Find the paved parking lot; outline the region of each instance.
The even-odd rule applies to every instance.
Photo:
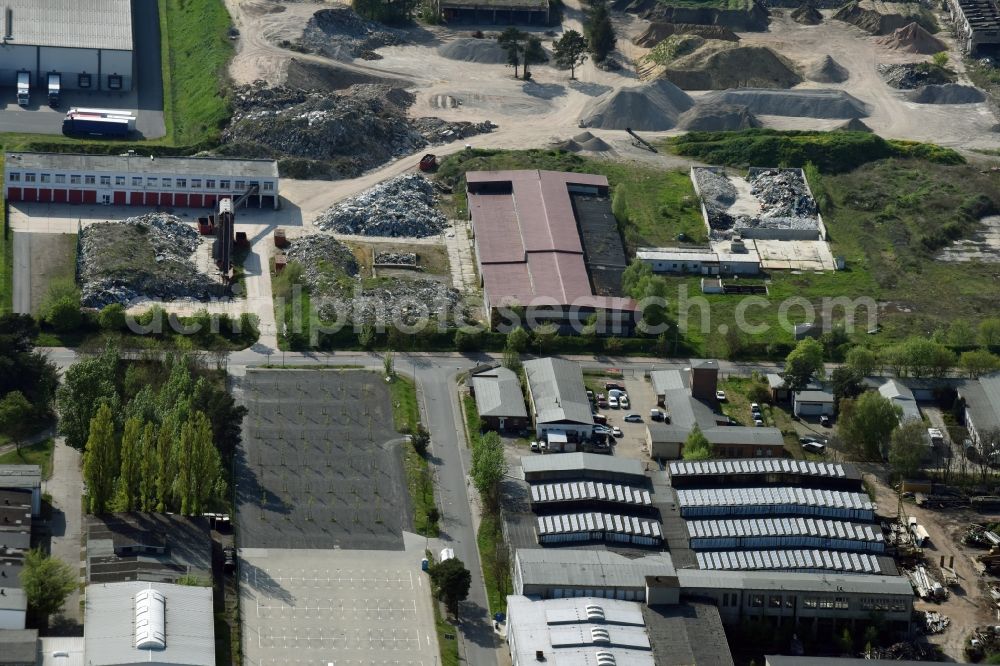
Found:
[[[344,666],[374,665],[429,666],[436,664],[438,655],[428,576],[419,569],[425,539],[406,533],[406,551],[383,551],[240,549],[244,655],[248,664],[273,666],[279,664],[312,664]]]

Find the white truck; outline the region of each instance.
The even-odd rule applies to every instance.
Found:
[[[48,73],[48,105],[52,108],[57,108],[59,104],[61,85],[61,75],[58,73]]]
[[[29,105],[30,72],[24,71],[19,71],[17,74],[17,102],[19,106],[25,107]]]

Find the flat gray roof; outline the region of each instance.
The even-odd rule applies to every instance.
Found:
[[[39,465],[10,464],[11,465],[0,465],[0,488],[39,488],[41,483],[41,469]]]
[[[38,631],[34,629],[25,629],[19,630],[7,629],[0,631],[0,664],[12,664],[35,663],[38,647]]]
[[[682,373],[678,370],[668,369],[670,370],[656,370],[650,372],[650,379],[656,395],[662,395],[667,391],[673,389],[685,389],[685,384]]]
[[[834,593],[838,591],[857,594],[913,596],[913,590],[908,579],[904,577],[863,574],[832,574],[818,575],[811,573],[771,571],[734,571],[681,569],[676,573],[682,590],[700,589],[751,590],[782,590],[792,592]]]
[[[234,178],[278,178],[277,162],[273,160],[257,159],[238,159],[207,157],[152,157],[138,154],[130,156],[57,153],[36,153],[18,152],[5,154],[5,171],[31,169],[61,171],[129,173],[157,175],[226,176]]]
[[[122,581],[174,582],[186,574],[201,579],[207,586],[212,581],[211,540],[208,520],[203,517],[186,517],[174,514],[132,512],[87,516],[87,578],[89,583],[108,583]],[[164,553],[137,552],[147,545],[166,547]]]
[[[1000,374],[994,374],[965,382],[959,389],[959,393],[966,403],[966,407],[971,413],[976,429],[980,431],[988,430],[1000,427]]]
[[[521,580],[525,586],[557,586],[632,587],[639,588],[644,586],[646,576],[675,576],[676,572],[670,554],[663,552],[638,558],[629,558],[611,551],[592,549],[528,549],[518,548],[515,556],[521,571]]]
[[[186,666],[215,666],[215,645],[212,588],[187,586],[163,583],[133,582],[106,583],[87,586],[85,624],[85,650],[88,666],[107,666],[153,662],[157,664],[182,664]],[[134,597],[140,590],[157,590],[165,597],[164,650],[136,649],[134,628],[136,617]]]
[[[795,486],[780,486],[776,487],[736,488],[684,489],[676,490],[679,507],[734,507],[786,505],[822,507],[836,509],[857,509],[873,511],[874,507],[867,494],[859,492],[814,489]]]
[[[24,611],[27,607],[26,593],[23,589],[11,587],[2,587],[4,594],[0,596],[0,610]]]
[[[536,413],[536,423],[552,423],[567,422],[593,425],[591,406],[583,381],[582,371],[579,365],[571,361],[555,358],[544,358],[526,361],[523,365]]]
[[[557,471],[578,471],[582,474],[588,471],[597,471],[642,477],[646,476],[643,464],[639,460],[606,455],[578,452],[527,456],[521,457],[521,466],[525,475]]]
[[[12,24],[10,32],[12,37],[8,44],[39,46],[132,51],[133,47],[131,0],[5,0],[4,7],[11,11]]]
[[[796,401],[806,402],[827,403],[831,403],[835,400],[833,394],[824,390],[805,390],[801,391],[795,392],[794,396]]]
[[[473,377],[472,382],[475,394],[475,399],[480,416],[513,417],[527,418],[527,412],[524,399],[517,375],[509,369],[503,367],[499,367]]]
[[[714,666],[730,666],[734,664],[717,605],[710,603],[688,600],[676,605],[642,605],[642,611],[655,660],[657,666],[689,666],[693,664],[710,664]]]
[[[737,426],[718,426],[701,430],[710,444],[730,444],[737,445],[742,444],[753,445],[784,446],[783,436],[778,428],[772,427]]]

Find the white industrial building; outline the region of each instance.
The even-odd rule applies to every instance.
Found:
[[[713,276],[748,275],[758,275],[761,269],[761,261],[753,240],[734,239],[730,241],[718,242],[708,248],[686,247],[639,247],[635,257],[652,268],[653,273],[693,274]]]
[[[18,72],[29,72],[31,87],[46,86],[48,73],[59,74],[62,90],[127,91],[132,90],[135,65],[131,0],[6,0],[2,5],[3,11],[2,41],[0,45],[0,85],[13,87],[16,82]]]
[[[215,645],[212,588],[161,583],[137,582],[120,582],[88,586],[86,597],[85,636],[85,657],[87,666],[118,666],[143,664],[189,666],[215,666]]]

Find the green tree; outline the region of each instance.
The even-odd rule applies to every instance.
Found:
[[[126,419],[121,440],[119,474],[117,481],[114,504],[117,511],[133,511],[141,507],[140,486],[142,469],[143,421],[139,418],[133,417]]]
[[[190,485],[186,492],[188,515],[198,515],[211,508],[211,504],[221,498],[225,490],[221,463],[218,452],[212,441],[212,430],[207,418],[203,412],[197,410],[186,426],[190,430],[192,447],[189,458],[191,464]]]
[[[456,618],[458,617],[458,606],[459,602],[466,599],[471,585],[471,573],[459,558],[451,558],[440,563],[436,563],[429,568],[429,574],[439,599],[443,601]]]
[[[532,78],[528,67],[533,64],[539,64],[545,62],[546,56],[539,38],[535,36],[529,36],[525,44],[522,56],[523,62],[523,76],[525,80]]]
[[[793,391],[802,391],[813,378],[822,379],[824,375],[823,354],[824,350],[820,342],[812,338],[803,338],[787,356],[784,376],[786,385]]]
[[[853,650],[853,639],[849,628],[845,627],[840,637],[838,638],[837,642],[841,655],[850,655]]]
[[[156,427],[153,422],[146,422],[143,431],[140,442],[139,509],[145,512],[150,512],[156,510],[157,454],[156,448],[157,442]]]
[[[860,395],[865,390],[865,386],[863,382],[863,376],[850,366],[846,365],[835,368],[831,373],[830,380],[832,392],[835,400],[835,404],[839,405],[840,401],[845,398],[852,399]]]
[[[913,377],[943,377],[955,364],[955,356],[947,347],[930,339],[914,337],[893,346],[894,365],[901,366],[906,374]]]
[[[176,467],[174,456],[173,444],[179,429],[176,414],[170,413],[164,420],[157,434],[156,449],[156,512],[165,512],[172,501],[172,488]]]
[[[902,409],[876,391],[868,391],[854,400],[846,399],[842,400],[840,405],[839,432],[847,447],[854,455],[863,459],[876,460],[884,458],[892,432],[898,427],[898,421]]]
[[[580,33],[574,30],[568,30],[558,39],[553,42],[555,61],[560,68],[569,68],[571,72],[571,80],[575,79],[575,68],[583,64],[587,58],[587,41]]]
[[[512,26],[505,29],[497,38],[498,43],[507,54],[507,64],[513,67],[515,72],[515,78],[518,78],[518,68],[522,61],[528,34]]]
[[[978,338],[979,344],[987,347],[1000,346],[1000,318],[996,317],[984,319],[980,324],[978,330]]]
[[[976,332],[966,319],[955,319],[949,325],[946,336],[946,340],[949,345],[963,347],[967,347],[975,345],[976,339]]]
[[[426,428],[422,423],[418,423],[415,430],[411,436],[411,443],[417,454],[423,456],[427,453],[431,440],[430,434]]]
[[[845,329],[842,325],[832,327],[829,331],[823,333],[820,338],[820,341],[823,346],[826,358],[833,360],[838,360],[843,358],[843,349],[845,345],[849,344],[850,338]]]
[[[590,51],[596,63],[603,63],[609,54],[614,50],[616,42],[616,35],[611,21],[610,12],[605,0],[593,0],[584,25],[584,29]]]
[[[48,555],[39,549],[32,549],[26,554],[20,575],[20,579],[30,610],[40,616],[47,617],[58,612],[62,607],[70,593],[77,587],[77,573],[67,564]]]
[[[388,378],[395,378],[394,355],[391,349],[385,352],[383,356],[383,368],[384,376]]]
[[[90,513],[97,514],[106,512],[110,507],[115,488],[115,482],[119,469],[117,445],[115,437],[113,414],[108,404],[104,402],[98,409],[90,425],[84,456],[84,465],[83,474],[87,488]]]
[[[747,389],[746,394],[747,399],[751,402],[756,402],[760,404],[771,402],[771,395],[769,387],[766,383],[759,381],[753,381]]]
[[[502,441],[496,432],[487,432],[473,442],[471,475],[477,490],[487,506],[494,507],[498,505],[500,484],[507,473],[508,467],[504,453]]]
[[[711,445],[698,426],[696,425],[690,432],[686,439],[683,449],[682,454],[683,459],[689,461],[706,460],[713,457],[713,450]]]
[[[18,451],[22,442],[30,433],[34,409],[22,392],[17,389],[4,395],[0,402],[0,434],[7,436],[14,444]]]
[[[62,385],[57,391],[57,404],[60,418],[58,429],[59,433],[66,437],[66,444],[81,450],[86,443],[91,421],[99,405],[105,403],[117,406],[119,402],[115,383],[118,361],[118,350],[110,343],[99,357],[85,359],[74,364],[65,372]]]
[[[540,354],[548,352],[552,349],[558,336],[558,327],[552,322],[547,322],[537,326],[534,331],[534,338]]]
[[[905,479],[913,478],[919,470],[928,448],[927,443],[927,434],[923,422],[915,419],[909,419],[891,433],[888,458],[891,469],[898,478]]]
[[[502,358],[502,366],[518,374],[519,374],[523,366],[518,352],[508,347],[504,350]]]
[[[523,327],[519,326],[508,334],[506,339],[505,348],[512,350],[520,354],[526,351],[531,341],[530,335]]]
[[[125,307],[119,303],[113,303],[102,308],[98,316],[98,322],[101,329],[112,332],[121,331],[126,328],[126,314]]]
[[[874,375],[878,369],[878,357],[875,352],[865,347],[857,346],[852,348],[846,353],[845,364],[862,377],[868,377]]]
[[[1000,358],[985,349],[976,349],[964,352],[960,355],[958,363],[959,367],[971,378],[977,378],[982,375],[990,373],[1000,368]]]

